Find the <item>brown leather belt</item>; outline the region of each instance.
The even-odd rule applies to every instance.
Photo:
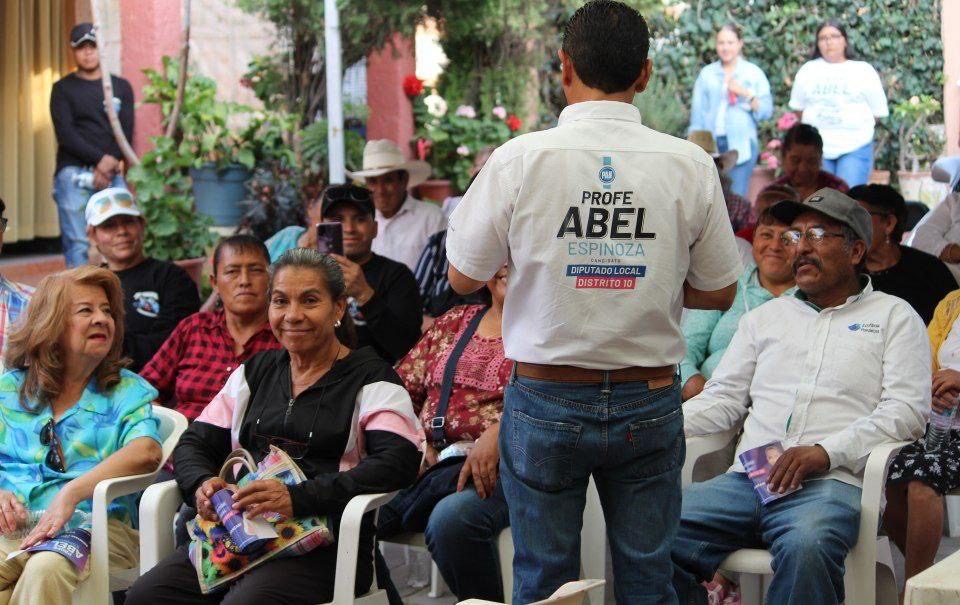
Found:
[[[603,383],[607,374],[611,383],[646,381],[650,389],[663,387],[671,385],[678,371],[675,365],[656,367],[631,367],[606,371],[594,369],[589,369],[565,365],[549,365],[518,362],[515,365],[517,375],[533,379],[557,382],[596,383]]]

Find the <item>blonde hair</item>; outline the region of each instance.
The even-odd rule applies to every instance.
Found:
[[[42,280],[31,298],[25,315],[9,338],[5,361],[7,369],[25,369],[26,376],[20,390],[20,403],[26,409],[37,411],[48,405],[62,393],[66,360],[59,340],[66,330],[72,285],[82,285],[102,288],[106,296],[115,325],[113,343],[108,353],[93,373],[100,390],[109,391],[120,382],[120,370],[129,362],[122,357],[124,329],[124,306],[121,286],[118,277],[107,269],[91,266],[84,266],[49,275]]]

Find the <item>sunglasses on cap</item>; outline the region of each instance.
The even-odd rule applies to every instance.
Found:
[[[135,207],[133,199],[129,193],[123,192],[117,192],[108,194],[94,201],[93,206],[95,216],[101,216],[112,210],[114,206],[124,209],[130,209]]]

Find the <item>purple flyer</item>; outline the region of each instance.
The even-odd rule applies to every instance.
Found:
[[[234,503],[233,492],[226,488],[222,488],[215,493],[210,499],[222,524],[226,528],[237,551],[243,554],[247,554],[254,551],[268,541],[245,531],[242,512],[232,508]]]
[[[33,552],[48,551],[57,553],[65,557],[73,563],[78,572],[83,570],[86,566],[90,551],[91,533],[86,529],[74,529],[62,533],[51,539],[47,540],[28,548],[24,552]]]
[[[738,456],[748,476],[752,481],[755,489],[763,505],[783,497],[798,490],[788,490],[783,493],[775,493],[770,491],[767,486],[767,481],[774,466],[784,452],[781,442],[774,441],[743,452]],[[802,485],[797,488],[802,489]]]

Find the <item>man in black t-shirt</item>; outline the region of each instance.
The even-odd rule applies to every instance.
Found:
[[[86,206],[87,235],[104,258],[106,266],[119,277],[124,295],[124,354],[134,360],[130,370],[137,372],[148,362],[181,320],[198,311],[200,304],[198,286],[183,269],[173,263],[146,257],[143,249],[145,222],[130,192],[123,188],[110,187],[93,194]]]
[[[369,190],[351,185],[335,185],[327,188],[323,194],[322,209],[322,220],[340,222],[343,227],[344,256],[332,255],[339,263],[344,274],[349,302],[348,309],[356,326],[359,346],[371,345],[381,357],[391,363],[395,363],[407,353],[419,339],[422,318],[421,300],[417,283],[410,269],[404,264],[373,253],[372,243],[377,234],[374,205]]]
[[[50,111],[58,143],[56,170],[54,180],[54,196],[58,209],[62,243],[67,266],[73,267],[87,263],[88,242],[85,236],[84,208],[91,194],[108,186],[126,187],[121,172],[122,153],[109,125],[101,82],[102,74],[95,30],[91,23],[80,23],[72,29],[70,39],[78,69],[55,83],[51,92]],[[132,139],[134,128],[134,98],[132,88],[127,80],[111,75],[114,94],[112,101],[127,139]]]

